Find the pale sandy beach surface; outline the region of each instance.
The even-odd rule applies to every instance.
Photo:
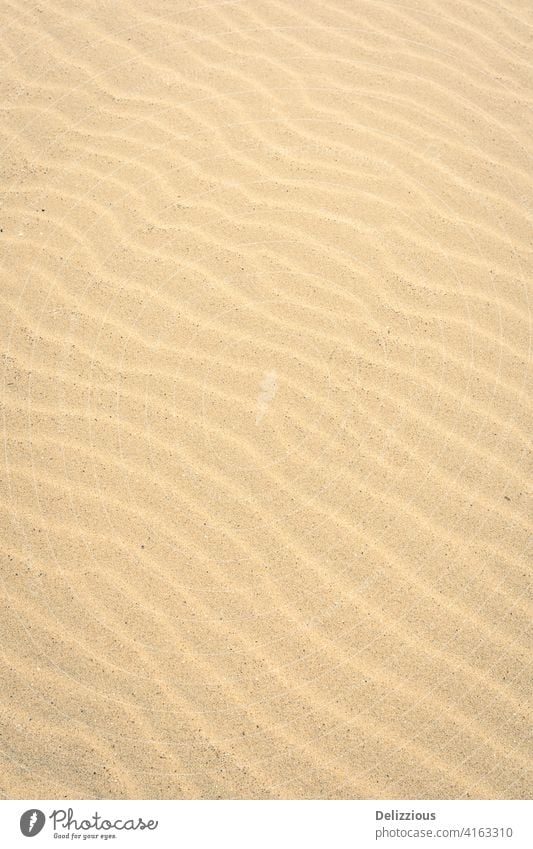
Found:
[[[533,197],[532,5],[521,0],[237,0],[210,2],[163,0],[0,0],[1,75],[0,338],[2,365],[0,796],[22,798],[522,798],[531,795],[531,556],[528,369],[530,352]]]

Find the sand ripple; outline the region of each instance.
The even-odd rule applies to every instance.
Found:
[[[48,2],[36,6],[6,0],[1,13],[2,92],[1,327],[4,466],[1,478],[2,564],[1,794],[21,798],[521,798],[530,792],[531,531],[528,512],[531,317],[528,284],[533,266],[531,141],[533,99],[530,30],[525,4],[509,2],[255,2]]]

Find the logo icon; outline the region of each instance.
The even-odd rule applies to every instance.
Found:
[[[23,835],[27,837],[32,837],[37,835],[41,831],[45,824],[46,818],[44,813],[37,809],[29,809],[20,817],[20,828]]]

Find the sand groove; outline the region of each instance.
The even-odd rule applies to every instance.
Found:
[[[0,212],[3,468],[0,484],[2,582],[0,744],[3,796],[26,798],[374,798],[527,797],[531,791],[530,438],[531,275],[533,263],[531,22],[522,3],[437,2],[240,0],[211,3],[45,0],[36,8],[6,0],[0,13],[2,189]]]

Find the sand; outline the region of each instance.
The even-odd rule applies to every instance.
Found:
[[[2,3],[1,146],[2,559],[0,793],[10,798],[524,798],[531,792],[530,704],[531,606],[528,542],[530,279],[533,263],[531,6],[520,0],[411,0],[177,2],[40,0],[38,5],[6,0]]]

